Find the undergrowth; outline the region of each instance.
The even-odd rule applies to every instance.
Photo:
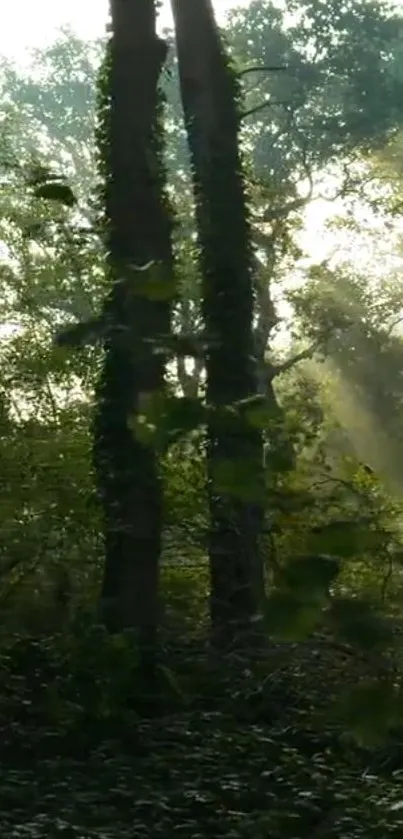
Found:
[[[66,839],[137,839],[223,837],[230,839],[300,839],[316,837],[374,837],[403,836],[403,738],[397,726],[371,746],[356,743],[337,710],[346,685],[372,677],[366,665],[353,652],[319,638],[300,644],[272,645],[252,663],[231,656],[214,659],[201,639],[185,646],[166,638],[161,658],[159,707],[140,712],[135,646],[130,636],[108,637],[101,627],[81,627],[79,631],[51,637],[9,636],[1,642],[1,677],[0,836],[37,839],[62,836]]]

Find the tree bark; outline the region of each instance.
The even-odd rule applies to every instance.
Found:
[[[102,592],[103,613],[110,630],[133,629],[137,630],[145,673],[152,674],[158,622],[158,577],[162,521],[162,488],[155,449],[137,438],[131,427],[132,420],[139,414],[144,396],[164,389],[165,357],[153,352],[152,339],[170,331],[170,299],[151,299],[147,285],[157,267],[168,283],[172,283],[171,219],[164,197],[164,174],[161,164],[160,106],[159,78],[166,56],[166,44],[156,36],[154,0],[111,0],[112,26],[100,104],[101,117],[99,131],[100,165],[103,170],[106,242],[112,287],[104,305],[103,320],[109,325],[104,338],[105,356],[98,389],[98,400],[94,426],[94,462],[105,521],[105,568]]]
[[[181,93],[192,163],[198,232],[201,257],[203,310],[206,333],[213,338],[206,357],[207,388],[206,396],[211,412],[207,449],[211,527],[209,543],[211,578],[211,615],[214,641],[221,646],[245,636],[258,612],[263,591],[263,574],[260,538],[262,523],[263,461],[262,435],[247,422],[244,414],[238,407],[241,400],[257,394],[257,381],[253,335],[253,297],[251,236],[238,141],[239,115],[236,79],[222,45],[210,0],[172,0],[178,56]],[[240,476],[236,473],[242,463],[254,476],[254,492],[247,499],[241,497]],[[224,488],[218,474],[229,462],[234,468],[234,486]],[[228,405],[236,408],[229,423]]]

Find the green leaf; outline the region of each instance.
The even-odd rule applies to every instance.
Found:
[[[133,276],[133,285],[132,290],[134,295],[154,301],[166,301],[174,299],[178,292],[177,278],[173,272],[162,262],[153,262],[148,267],[141,269],[134,267]]]
[[[246,410],[245,414],[245,418],[251,426],[260,430],[265,430],[274,425],[272,424],[278,425],[278,419],[274,414],[273,410],[265,404],[256,404]]]
[[[168,397],[165,402],[165,416],[164,423],[168,432],[175,432],[179,431],[184,434],[194,430],[204,424],[207,418],[207,410],[201,399],[186,397]]]
[[[321,621],[322,610],[319,604],[310,602],[306,603],[296,597],[293,593],[279,591],[273,593],[265,603],[265,621],[269,634],[282,640],[289,641],[296,641],[303,640],[315,630]]]
[[[392,728],[401,721],[400,699],[398,691],[390,681],[381,681],[377,679],[365,679],[353,688],[346,692],[336,707],[336,710],[355,738],[363,746],[375,746],[383,742]]]
[[[332,628],[338,635],[351,644],[359,645],[361,648],[369,650],[381,647],[385,644],[393,640],[393,634],[390,625],[386,619],[375,614],[370,604],[362,600],[341,597],[333,599],[328,614]]]
[[[284,577],[287,585],[291,588],[306,596],[315,598],[328,592],[329,587],[337,576],[340,570],[340,564],[335,557],[323,555],[308,555],[295,558],[288,563],[284,571]]]
[[[235,499],[252,503],[263,503],[266,495],[266,490],[261,475],[254,458],[247,458],[227,459],[223,458],[213,463],[212,476],[215,491],[221,494],[227,495]]]
[[[403,550],[395,549],[397,550],[393,550],[392,554],[391,554],[393,561],[394,562],[400,565],[403,565]]]
[[[344,520],[331,522],[325,525],[313,528],[308,535],[308,545],[314,554],[318,553],[329,554],[345,558],[349,558],[365,553],[370,550],[374,550],[378,547],[382,537],[376,531],[372,531],[367,525],[359,522]]]
[[[138,416],[133,416],[129,425],[137,440],[147,445],[154,445],[161,451],[165,450],[182,436],[187,434],[202,425],[206,418],[206,409],[201,400],[184,397],[167,397],[163,391],[155,391],[142,394],[140,400]]]
[[[139,414],[142,415],[147,422],[156,425],[161,419],[165,411],[166,397],[165,392],[159,389],[157,390],[144,392],[139,395]]]
[[[131,418],[129,422],[129,427],[137,441],[145,446],[151,446],[159,448],[160,438],[159,430],[155,424],[147,421],[146,417],[139,415],[141,416]]]
[[[34,193],[37,198],[43,198],[43,199],[56,201],[70,207],[74,206],[78,202],[71,188],[66,184],[58,182],[39,184],[34,190]]]

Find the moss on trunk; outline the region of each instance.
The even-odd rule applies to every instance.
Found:
[[[108,622],[111,629],[133,628],[138,631],[142,648],[148,650],[148,663],[156,639],[158,608],[158,571],[161,543],[162,513],[162,490],[157,457],[152,446],[136,438],[131,427],[133,418],[139,413],[142,397],[164,388],[165,357],[153,352],[152,339],[170,332],[170,296],[155,300],[148,292],[158,270],[170,288],[172,283],[171,218],[164,192],[165,178],[162,163],[161,97],[159,79],[166,55],[166,44],[156,36],[154,0],[135,1],[113,0],[111,36],[100,82],[98,141],[103,196],[105,239],[111,288],[104,305],[103,319],[108,326],[104,341],[104,360],[99,382],[97,408],[94,423],[94,460],[99,491],[104,512],[106,560],[102,595]]]
[[[263,580],[260,535],[263,517],[261,499],[257,497],[263,488],[262,434],[248,423],[245,412],[238,408],[240,402],[257,394],[256,362],[253,335],[253,312],[254,308],[251,239],[244,179],[238,141],[239,120],[237,80],[220,38],[209,0],[172,0],[175,23],[182,99],[192,164],[203,284],[203,310],[206,332],[213,340],[206,355],[207,401],[212,409],[208,432],[208,464],[211,525],[210,529],[211,611],[214,636],[219,643],[227,643],[247,628],[258,611],[263,590]],[[225,489],[218,477],[229,463],[234,464],[234,485]],[[247,468],[248,480],[253,476],[253,491],[248,499],[238,465]],[[230,422],[224,408],[229,406],[235,408]]]

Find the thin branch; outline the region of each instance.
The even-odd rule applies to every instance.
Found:
[[[318,488],[322,488],[327,484],[331,483],[343,486],[345,488],[361,498],[362,496],[362,491],[351,482],[345,479],[330,475],[327,472],[321,480],[317,480],[310,484],[310,489],[313,490]]]
[[[293,200],[287,203],[283,206],[276,209],[268,209],[263,216],[263,222],[266,223],[279,220],[284,219],[292,212],[294,212],[303,208],[308,204],[312,197],[313,191],[313,182],[311,181],[306,195]]]
[[[403,320],[403,316],[399,316],[399,317],[393,320],[386,331],[386,337],[390,337],[395,327],[399,325],[402,321]]]
[[[287,218],[290,213],[298,210],[305,206],[305,204],[311,199],[303,197],[295,199],[287,203],[280,207],[266,210],[263,216],[263,222],[267,223]]]
[[[276,65],[272,66],[268,65],[255,65],[250,67],[249,67],[242,70],[237,73],[238,76],[241,77],[250,73],[257,72],[271,72],[284,71],[289,69],[289,65]]]
[[[252,115],[261,111],[266,107],[283,106],[285,107],[289,105],[289,102],[285,101],[274,101],[267,99],[252,108],[246,110],[241,112],[239,117],[240,121],[247,117]]]
[[[279,365],[274,365],[272,369],[272,374],[273,378],[278,375],[285,372],[301,361],[304,360],[311,359],[314,354],[318,348],[318,344],[317,342],[308,348],[298,353]]]
[[[366,175],[359,173],[355,174],[350,170],[356,161],[355,159],[352,161],[345,161],[342,165],[342,170],[344,180],[341,186],[330,195],[325,193],[319,193],[317,196],[318,199],[331,203],[342,197],[346,197],[350,194],[354,195],[358,187],[362,190],[370,184],[375,183],[377,179],[375,175],[371,172]]]

